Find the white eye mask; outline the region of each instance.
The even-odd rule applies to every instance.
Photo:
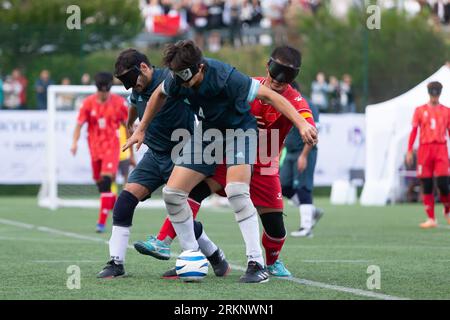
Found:
[[[180,71],[174,71],[175,75],[183,80],[183,82],[187,82],[192,79],[193,75],[191,70],[192,69],[188,68]]]

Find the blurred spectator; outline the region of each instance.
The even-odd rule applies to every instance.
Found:
[[[262,19],[262,11],[261,6],[258,0],[243,0],[241,7],[240,19],[242,24],[242,35],[243,33],[242,39],[244,44],[258,44],[259,40],[257,35],[251,35],[249,31],[250,27],[259,26]]]
[[[240,47],[243,43],[241,26],[242,28],[241,15],[241,6],[238,0],[230,0],[225,3],[223,18],[224,23],[228,26],[229,34],[229,40],[230,44],[234,47]]]
[[[37,100],[37,107],[39,110],[43,110],[47,109],[47,89],[49,85],[53,84],[53,82],[50,78],[50,74],[48,70],[42,70],[39,79],[36,81],[35,88]]]
[[[263,7],[263,12],[264,16],[270,20],[272,29],[275,46],[279,46],[283,45],[287,43],[287,29],[285,19],[285,14],[288,3],[288,0],[266,0],[262,3]]]
[[[20,109],[21,104],[20,95],[22,89],[22,85],[21,84],[18,80],[13,78],[12,75],[8,75],[10,76],[7,76],[4,83],[3,84],[4,106],[5,109],[13,110],[14,109]]]
[[[172,1],[173,0],[160,0],[160,4],[163,10],[163,14],[167,14],[171,11],[174,4]]]
[[[81,78],[81,85],[90,85],[92,84],[91,79],[91,78],[90,74],[86,73],[84,73]]]
[[[341,112],[340,99],[340,90],[338,78],[334,76],[330,76],[329,81],[328,87],[329,97],[329,106],[330,112],[336,113],[340,113]]]
[[[416,176],[415,172],[417,165],[417,150],[413,150],[413,161],[411,165],[408,165],[406,158],[401,169],[404,169],[407,173],[408,171],[413,173],[412,176],[405,173],[404,179],[404,183],[406,187],[406,202],[417,202],[421,200],[420,187],[420,180]]]
[[[160,5],[159,0],[147,0],[142,9],[142,14],[144,18],[145,23],[145,27],[148,32],[153,32],[154,30],[154,16],[158,16],[163,14],[163,7]]]
[[[308,1],[310,9],[313,14],[316,14],[322,3],[321,4],[321,0],[310,0]]]
[[[346,74],[344,74],[342,80],[340,84],[340,103],[342,108],[342,112],[349,112],[353,113],[356,112],[356,108],[354,100],[354,93],[352,83],[352,79],[350,75]]]
[[[324,113],[329,112],[328,107],[328,102],[327,98],[328,92],[328,86],[326,82],[324,73],[320,72],[316,75],[316,80],[312,82],[311,93],[311,101],[319,110],[319,111]]]
[[[287,27],[287,40],[290,46],[297,47],[301,47],[301,37],[299,31],[299,25],[300,17],[299,15],[302,10],[301,2],[293,0],[289,0],[289,3],[286,11],[285,18],[286,23]]]
[[[19,71],[21,70],[17,68],[13,70],[11,75],[14,81],[16,81],[21,84],[21,89],[19,95],[20,101],[20,105],[21,107],[25,107],[27,101],[26,96],[26,89],[28,84],[28,80],[23,76],[21,71]]]
[[[218,52],[221,48],[221,40],[220,29],[224,26],[223,22],[224,2],[221,0],[212,0],[212,3],[208,7],[208,30],[210,31],[208,39],[208,47],[209,51],[214,52]]]
[[[450,22],[450,1],[446,0],[437,0],[434,4],[432,10],[438,19],[442,24],[449,24]]]
[[[259,25],[263,17],[261,4],[259,0],[252,0],[251,5],[253,10],[252,11],[251,25]]]
[[[75,97],[73,94],[68,93],[64,93],[62,94],[58,94],[56,97],[56,109],[59,110],[73,110],[73,105]],[[61,84],[62,85],[70,85],[71,83],[70,78],[66,77],[62,79]]]
[[[205,46],[205,33],[207,28],[208,22],[208,7],[204,4],[202,0],[194,0],[193,4],[188,16],[188,20],[191,24],[194,29],[194,40],[199,47],[203,50]]]

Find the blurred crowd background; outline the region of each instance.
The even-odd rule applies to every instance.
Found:
[[[114,59],[120,49],[131,46],[145,50],[155,65],[160,63],[163,44],[180,39],[191,38],[206,51],[207,55],[227,61],[251,76],[264,74],[268,54],[275,45],[288,44],[301,49],[305,58],[299,80],[302,92],[324,113],[364,112],[366,104],[388,99],[409,88],[426,74],[430,74],[450,58],[450,0],[385,0],[375,1],[351,0],[110,0],[107,7],[102,0],[81,1],[81,29],[71,30],[65,27],[67,16],[63,0],[49,0],[44,2],[0,0],[0,108],[9,110],[26,109],[47,109],[47,87],[52,84],[92,84],[92,76],[100,69],[111,70]],[[366,9],[369,4],[378,4],[382,10],[381,30],[370,31],[364,24],[368,16]],[[64,109],[66,101],[59,101]]]

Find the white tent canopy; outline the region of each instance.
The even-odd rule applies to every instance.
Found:
[[[444,87],[440,100],[443,105],[450,107],[450,65],[446,64],[435,73],[412,89],[393,99],[377,104],[366,106],[366,150],[365,183],[361,199],[361,205],[385,205],[391,201],[395,201],[396,193],[400,182],[399,169],[402,164],[407,148],[407,143],[414,111],[417,106],[425,104],[429,99],[427,91],[427,84],[432,81],[440,81]]]

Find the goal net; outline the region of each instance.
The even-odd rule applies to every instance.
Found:
[[[76,156],[71,155],[70,149],[78,112],[85,97],[96,92],[96,86],[60,85],[53,85],[48,88],[47,128],[45,172],[38,196],[38,205],[53,209],[60,207],[98,207],[99,203],[98,199],[99,195],[97,188],[92,178],[91,160],[87,143],[87,126],[83,125]],[[127,97],[131,93],[120,86],[113,86],[111,92]],[[164,203],[160,200],[147,200],[145,206],[163,207]],[[147,147],[143,146],[136,155],[137,161],[141,158]],[[123,177],[118,174],[116,180],[118,186],[124,182]]]

